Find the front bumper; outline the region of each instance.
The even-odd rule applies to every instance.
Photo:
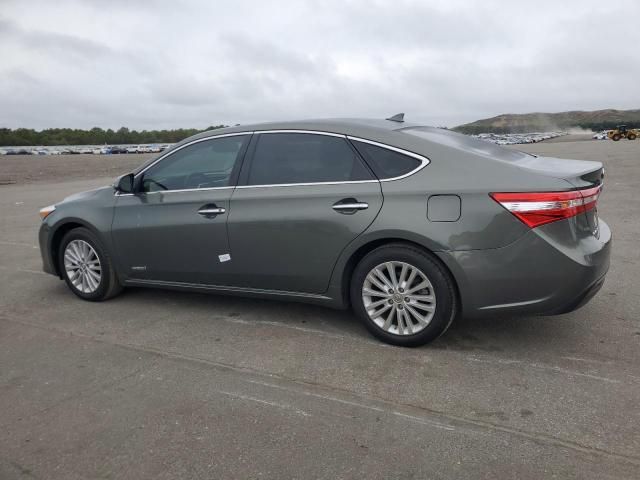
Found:
[[[607,223],[599,221],[599,237],[591,235],[582,238],[560,239],[543,228],[532,230],[510,245],[498,249],[465,251],[439,252],[438,256],[452,271],[459,287],[463,314],[468,317],[478,317],[499,314],[536,314],[551,315],[569,312],[587,303],[601,287],[608,269],[611,245],[611,233]]]
[[[53,275],[60,276],[55,267],[54,260],[52,257],[51,242],[51,230],[49,226],[46,222],[42,222],[39,231],[38,237],[41,256],[43,264],[43,271]]]

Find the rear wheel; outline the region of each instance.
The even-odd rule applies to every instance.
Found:
[[[58,255],[60,272],[71,291],[80,298],[91,301],[101,301],[112,297],[119,293],[122,289],[117,279],[111,259],[95,234],[85,228],[77,228],[66,233],[61,242]]]
[[[621,139],[621,135],[619,134],[615,134],[612,136],[612,140],[615,141],[619,141]]]
[[[351,288],[351,301],[354,310],[371,333],[384,342],[400,346],[413,347],[425,344],[435,339],[445,332],[455,317],[457,310],[457,300],[454,285],[449,275],[439,263],[429,254],[416,247],[403,244],[390,244],[378,248],[369,253],[357,266],[352,277]]]
[[[627,136],[628,140],[635,140],[637,138],[636,134],[635,134],[632,133]]]

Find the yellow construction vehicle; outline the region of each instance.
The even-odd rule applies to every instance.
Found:
[[[622,138],[626,138],[629,140],[635,140],[640,134],[640,130],[636,129],[630,129],[625,125],[619,125],[613,130],[608,131],[607,134],[608,138],[614,141],[618,141]]]

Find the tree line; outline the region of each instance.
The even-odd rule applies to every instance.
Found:
[[[203,129],[144,130],[138,131],[123,127],[117,130],[109,129],[105,130],[97,127],[88,130],[65,128],[51,128],[38,131],[33,129],[21,128],[16,129],[0,128],[0,146],[47,146],[70,145],[104,145],[170,143],[174,143],[201,132],[225,127],[225,125],[217,125]]]

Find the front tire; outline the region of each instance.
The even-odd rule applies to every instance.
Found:
[[[58,254],[60,272],[70,290],[80,298],[90,301],[103,301],[116,295],[123,289],[119,283],[110,257],[100,241],[94,233],[85,228],[76,228],[66,233],[61,242]]]
[[[378,248],[366,255],[355,268],[352,278],[350,291],[352,307],[367,329],[380,340],[393,345],[408,347],[417,347],[433,341],[446,331],[456,316],[458,309],[458,303],[454,284],[449,274],[433,256],[417,247],[405,244],[389,244]]]
[[[612,140],[614,141],[618,141],[623,137],[619,134],[615,134],[612,136]]]

